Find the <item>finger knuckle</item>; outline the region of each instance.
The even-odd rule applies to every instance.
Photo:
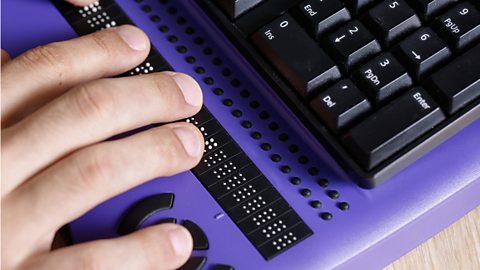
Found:
[[[96,32],[92,33],[90,37],[94,44],[96,48],[95,49],[98,53],[102,54],[106,59],[113,59],[113,55],[112,50],[113,50],[112,46],[110,46],[111,42],[109,42],[108,35],[108,34],[112,34],[107,31],[99,31],[101,32]]]
[[[180,100],[181,94],[176,83],[172,77],[165,74],[157,74],[153,76],[152,77],[153,83],[155,84],[155,88],[159,94],[160,98],[162,99],[165,104],[176,104]]]
[[[60,78],[62,78],[66,71],[70,69],[71,64],[67,53],[56,43],[52,43],[47,45],[37,47],[28,51],[20,56],[20,62],[24,64],[25,68],[28,68],[41,66],[43,70],[44,68],[53,69],[53,72],[44,74],[51,74]]]
[[[185,156],[184,152],[183,147],[171,130],[166,132],[153,132],[152,137],[153,142],[152,145],[154,148],[156,153],[162,153],[157,156],[161,159],[162,163],[168,162],[169,165],[168,168],[164,168],[162,169],[167,170],[161,173],[168,176],[170,172],[180,165],[179,161],[183,159],[183,163],[186,160],[181,158]]]
[[[79,181],[77,181],[70,187],[73,189],[72,193],[79,194],[84,194],[85,191],[94,190],[103,190],[102,187],[109,180],[113,166],[111,162],[106,153],[98,149],[92,148],[85,151],[78,156],[73,162],[73,168],[79,179]]]
[[[115,110],[114,98],[108,89],[104,89],[96,84],[97,85],[90,84],[80,86],[72,98],[72,102],[74,107],[79,112],[80,116],[85,118],[89,120],[94,119],[106,119],[113,114],[114,108]]]

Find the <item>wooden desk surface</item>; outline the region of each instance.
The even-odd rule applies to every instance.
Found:
[[[448,227],[438,234],[413,250],[390,265],[385,268],[385,270],[404,270],[417,269],[454,270],[458,269],[465,270],[480,270],[480,207],[477,207],[464,217]]]

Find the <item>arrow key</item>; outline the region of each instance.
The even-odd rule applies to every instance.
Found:
[[[399,59],[403,61],[405,65],[414,79],[418,80],[422,79],[441,64],[445,62],[451,55],[451,53],[445,42],[439,38],[437,34],[429,27],[425,27],[420,29],[400,43],[394,51],[398,54]]]
[[[326,37],[326,42],[331,54],[345,73],[349,73],[354,68],[367,61],[372,57],[380,52],[381,48],[379,44],[372,35],[365,27],[362,23],[356,20],[353,20],[348,23]]]

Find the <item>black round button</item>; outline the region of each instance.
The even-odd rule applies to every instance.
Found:
[[[338,208],[343,211],[345,211],[349,209],[350,207],[348,203],[346,202],[341,202],[337,204]]]
[[[311,196],[311,192],[312,193],[310,189],[304,188],[306,189],[302,189],[301,188],[300,193],[303,197],[307,197]]]
[[[281,166],[280,170],[284,173],[289,173],[291,172],[291,168],[289,166],[285,165],[283,166]]]
[[[327,195],[332,199],[338,199],[340,195],[338,191],[334,190],[329,190],[328,192],[327,190]]]
[[[271,157],[271,160],[275,162],[277,162],[281,161],[281,156],[277,154],[273,154]]]
[[[327,188],[329,183],[327,179],[322,178],[317,181],[317,182],[319,186],[325,188],[326,186]]]
[[[320,214],[320,217],[324,220],[331,220],[333,217],[334,216],[330,213],[328,212],[324,212]]]
[[[320,201],[316,200],[312,201],[311,200],[310,205],[314,208],[320,208],[322,204],[321,203]]]
[[[301,184],[301,179],[298,177],[292,177],[290,180],[290,181],[293,185],[297,185]]]
[[[268,143],[265,143],[261,144],[261,146],[262,150],[267,151],[271,150],[271,145]]]

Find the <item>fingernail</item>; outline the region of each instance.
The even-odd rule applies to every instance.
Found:
[[[185,256],[190,254],[191,252],[191,237],[188,232],[184,229],[180,228],[175,228],[175,229],[168,231],[168,236],[174,251],[177,256],[181,257],[185,257]]]
[[[115,30],[118,34],[129,46],[130,47],[135,50],[140,51],[146,50],[148,46],[148,41],[142,31],[135,27],[126,25],[122,26],[115,28]]]
[[[182,92],[183,95],[186,102],[191,105],[197,107],[197,106],[201,106],[203,101],[201,89],[197,82],[194,79],[187,75],[180,73],[170,73],[170,74],[177,84]]]
[[[193,130],[190,129],[186,127],[178,127],[173,129],[173,131],[177,137],[181,142],[184,148],[188,155],[192,157],[196,157],[200,155],[201,149],[201,143],[196,135]]]

